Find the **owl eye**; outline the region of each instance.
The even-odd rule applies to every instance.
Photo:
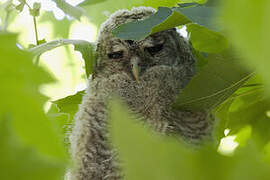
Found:
[[[154,55],[163,49],[163,44],[160,44],[156,45],[152,47],[146,47],[145,50],[147,51],[152,55]]]
[[[123,58],[123,53],[124,55],[123,51],[116,51],[118,52],[113,52],[108,54],[108,58],[113,59],[118,59]]]

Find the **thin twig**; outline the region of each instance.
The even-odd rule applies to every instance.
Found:
[[[36,19],[33,15],[34,27],[35,31],[36,45],[39,45],[38,35],[37,26]]]
[[[36,44],[38,47],[39,43],[38,33],[37,26],[36,17],[34,16],[33,15],[34,28],[35,34]],[[36,60],[35,64],[38,65],[39,63],[40,56],[39,54],[36,58]],[[30,5],[26,2],[24,3],[28,6],[29,10],[31,9]]]

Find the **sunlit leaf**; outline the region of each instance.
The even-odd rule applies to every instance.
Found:
[[[75,50],[80,52],[81,53],[85,63],[86,76],[89,77],[89,75],[93,73],[95,67],[96,59],[95,51],[95,47],[92,43],[86,42],[80,42],[82,43],[74,44],[74,48]]]
[[[61,20],[57,20],[53,14],[53,12],[49,12],[47,11],[43,13],[39,19],[40,24],[41,23],[45,23],[44,22],[52,24],[53,28],[53,38],[68,38],[69,36],[70,27],[74,20],[70,20],[65,17],[65,18]]]
[[[64,0],[53,0],[61,10],[70,16],[75,18],[79,20],[80,20],[81,17],[84,13],[83,9],[79,7],[73,6],[68,3]]]
[[[18,11],[17,13],[15,5],[13,5],[12,0],[7,0],[6,2],[2,3],[0,1],[0,20],[1,18],[0,26],[0,30],[2,30],[6,31],[9,25],[14,21],[18,14]]]
[[[246,125],[248,126],[245,126],[241,129],[239,131],[236,135],[236,137],[235,141],[241,146],[247,145],[246,144],[247,142],[251,136],[252,132],[252,127],[250,125]]]
[[[85,0],[78,5],[79,6],[86,6],[95,4],[103,2],[108,0]]]
[[[16,6],[16,9],[20,12],[22,12],[24,8],[25,4],[26,3],[20,3],[20,4]]]
[[[230,109],[232,102],[233,104],[233,99],[228,99],[215,108],[213,112],[214,112],[216,124],[216,126],[214,130],[214,134],[215,138],[219,141],[221,140],[221,138],[225,137],[225,136],[224,132],[227,127],[229,113],[229,109]]]
[[[38,44],[43,44],[47,42],[45,38],[41,40],[38,40]]]
[[[68,45],[70,44],[74,45],[74,48],[75,50],[80,52],[81,53],[85,63],[86,75],[88,76],[93,73],[93,70],[96,58],[95,55],[95,51],[94,53],[95,48],[94,44],[91,43],[87,41],[81,40],[59,39],[60,40],[56,40],[46,43],[42,44],[28,50],[36,56],[38,56],[45,52],[49,51],[53,49],[64,45]]]

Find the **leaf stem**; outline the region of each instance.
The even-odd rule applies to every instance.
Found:
[[[39,45],[38,36],[37,25],[35,16],[33,16],[34,28],[35,32],[36,44],[37,45]],[[25,3],[29,9],[30,11],[32,9],[30,5],[26,2]]]
[[[38,37],[38,33],[37,28],[36,18],[33,16],[34,26],[35,31],[36,45],[39,45]]]
[[[38,33],[37,26],[36,17],[34,16],[33,15],[34,28],[35,34],[36,44],[38,47],[39,43]],[[35,65],[38,65],[39,63],[40,56],[39,54],[36,58]],[[30,11],[32,9],[30,5],[26,2],[25,3],[29,9]]]

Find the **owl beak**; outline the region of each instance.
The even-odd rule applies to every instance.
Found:
[[[140,69],[138,63],[139,65],[139,58],[137,57],[132,57],[131,59],[132,73],[134,77],[137,82],[138,84],[139,82],[139,77]]]

